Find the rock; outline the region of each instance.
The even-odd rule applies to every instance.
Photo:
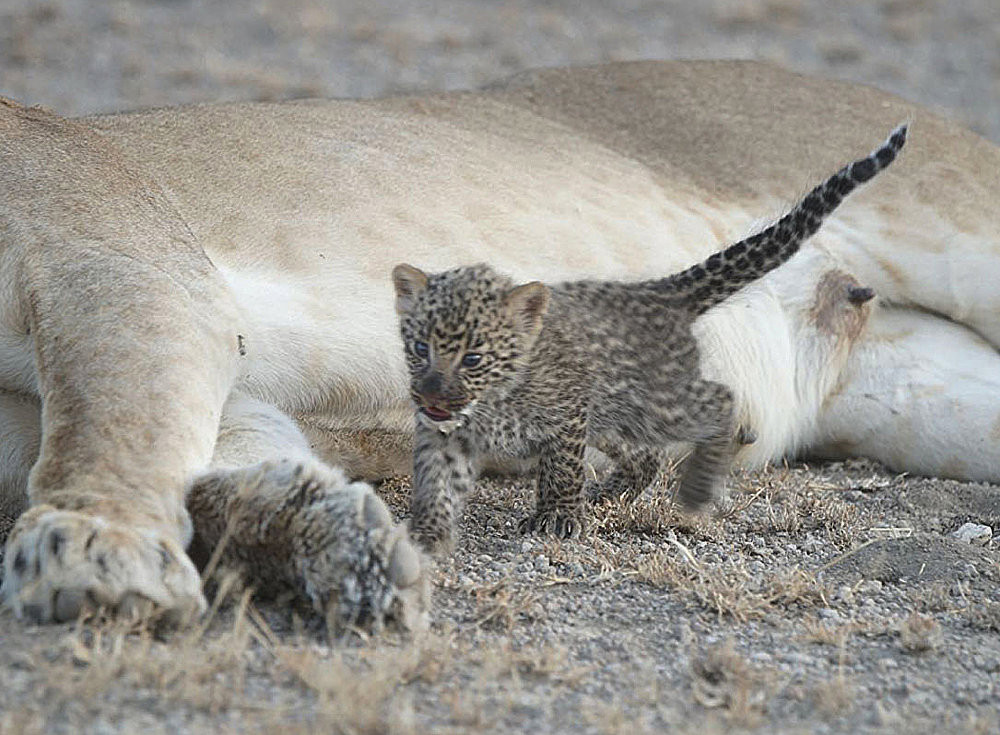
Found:
[[[781,661],[789,664],[806,666],[810,665],[814,662],[814,658],[806,654],[795,651],[789,651],[781,656]]]
[[[952,537],[918,532],[907,538],[881,539],[861,546],[831,563],[822,574],[824,578],[836,584],[853,584],[861,580],[877,580],[881,582],[906,585],[923,585],[935,581],[951,582],[955,579],[957,566],[966,563],[972,563],[981,568],[986,568],[995,563],[989,551]]]
[[[975,654],[973,657],[973,663],[976,668],[989,673],[1000,671],[1000,657],[993,655],[985,655]]]
[[[837,590],[833,598],[846,604],[850,604],[854,602],[854,589],[849,585],[840,585]]]
[[[990,542],[992,538],[993,532],[991,527],[981,524],[966,522],[950,535],[955,538],[974,545],[984,546]]]
[[[878,659],[877,665],[882,671],[886,671],[898,668],[899,664],[893,658],[887,657]]]

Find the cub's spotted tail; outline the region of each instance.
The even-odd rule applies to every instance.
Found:
[[[703,262],[655,283],[656,289],[674,293],[681,305],[697,314],[703,313],[740,289],[782,264],[798,251],[803,242],[818,230],[824,218],[833,212],[849,193],[890,165],[906,142],[907,125],[900,125],[892,133],[886,142],[868,156],[844,167],[809,193],[788,213],[771,226],[711,256]]]

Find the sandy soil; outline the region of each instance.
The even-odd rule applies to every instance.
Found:
[[[523,483],[485,483],[468,510],[465,536],[454,559],[438,570],[434,629],[420,641],[327,641],[315,621],[284,604],[249,604],[235,590],[206,627],[164,640],[102,624],[28,628],[0,612],[0,733],[38,732],[572,732],[576,733],[715,732],[759,728],[768,732],[995,732],[1000,726],[1000,557],[995,544],[973,545],[950,536],[965,521],[1000,527],[1000,488],[894,476],[867,462],[776,469],[737,478],[732,507],[696,522],[679,518],[668,503],[668,486],[627,508],[611,504],[595,508],[598,530],[584,542],[567,543],[520,537],[513,531],[528,506]],[[531,66],[642,58],[739,57],[770,59],[796,69],[875,84],[941,110],[1000,142],[1000,7],[995,0],[707,0],[703,2],[607,0],[389,2],[150,0],[1,0],[0,5],[0,93],[72,113],[208,100],[357,95],[474,86]],[[405,512],[405,482],[382,488],[398,514]]]

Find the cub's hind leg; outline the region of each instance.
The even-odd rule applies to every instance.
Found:
[[[683,391],[682,408],[676,426],[677,435],[673,438],[694,443],[694,449],[686,461],[679,487],[677,497],[681,504],[689,510],[700,509],[723,495],[724,483],[734,456],[734,404],[732,394],[726,386],[711,381],[695,380]]]
[[[598,501],[606,499],[622,499],[629,504],[640,496],[656,479],[664,464],[665,456],[661,450],[645,448],[637,448],[607,443],[602,443],[597,447],[605,452],[614,462],[614,467],[608,476],[599,482],[593,483],[588,494],[591,500]]]
[[[390,512],[366,483],[348,481],[342,472],[318,461],[294,421],[270,406],[234,392],[226,402],[211,468],[193,481],[188,498],[198,543],[207,551],[223,543],[219,559],[248,573],[257,589],[268,594],[288,588],[305,599],[335,627],[363,625],[379,626],[387,620],[410,630],[425,627],[429,599],[421,555],[408,540],[405,528],[394,523]]]
[[[719,383],[697,379],[685,382],[673,382],[652,390],[623,392],[614,396],[612,402],[618,415],[628,417],[627,421],[605,415],[598,420],[602,430],[612,433],[626,445],[653,447],[662,447],[673,442],[690,442],[695,446],[686,462],[678,491],[678,500],[688,509],[697,510],[721,495],[734,452],[734,434],[733,397],[728,388]]]

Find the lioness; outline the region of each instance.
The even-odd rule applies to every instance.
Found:
[[[352,101],[194,106],[70,121],[12,104],[0,105],[0,274],[0,420],[3,498],[11,517],[29,503],[7,542],[2,592],[16,611],[41,621],[70,619],[87,605],[158,609],[181,617],[204,605],[197,572],[183,550],[194,526],[207,547],[226,539],[226,555],[246,565],[259,585],[291,587],[336,621],[356,623],[392,618],[418,626],[427,607],[423,560],[376,496],[329,465],[347,463],[353,476],[394,472],[410,429],[404,368],[394,326],[390,266],[404,259],[438,269],[486,260],[519,279],[638,278],[677,270],[746,233],[763,210],[778,213],[813,181],[902,119],[913,121],[907,157],[844,207],[807,249],[755,286],[698,321],[706,375],[733,388],[741,423],[758,435],[740,457],[747,465],[803,450],[835,456],[869,454],[898,469],[970,479],[1000,480],[1000,294],[1000,220],[991,199],[1000,186],[1000,152],[995,146],[902,100],[868,88],[797,76],[769,66],[742,62],[649,62],[533,72],[480,92]],[[882,297],[877,309],[847,297],[868,285]]]

